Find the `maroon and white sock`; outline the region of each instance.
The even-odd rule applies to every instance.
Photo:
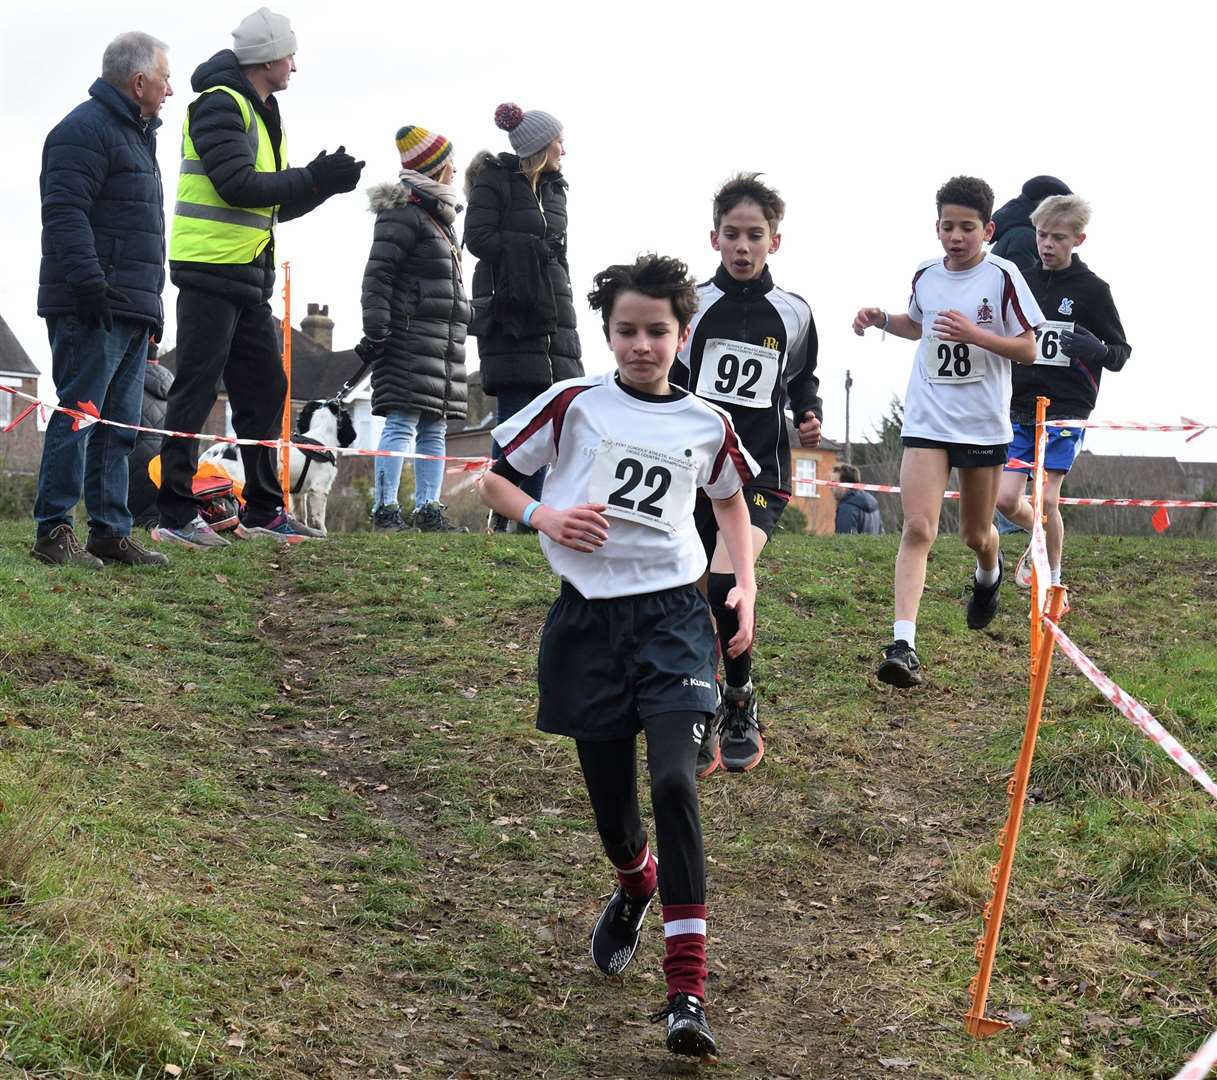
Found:
[[[662,907],[665,937],[665,954],[663,965],[669,1000],[679,993],[691,994],[701,1001],[705,1001],[705,982],[707,973],[705,944],[706,940],[706,908],[704,904],[666,905]]]
[[[627,895],[635,898],[648,896],[657,889],[657,862],[646,843],[641,854],[631,865],[624,867],[614,865],[620,885]]]

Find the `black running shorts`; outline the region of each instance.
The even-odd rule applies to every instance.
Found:
[[[912,437],[904,437],[901,444],[907,448],[919,448],[940,449],[947,452],[949,465],[954,468],[977,468],[1003,466],[1008,459],[1008,444],[990,445],[983,445],[960,443],[950,443],[942,441]]]
[[[769,489],[747,485],[743,490],[751,524],[765,533],[766,539],[771,537],[788,502],[788,498]],[[717,543],[718,529],[712,502],[707,496],[699,492],[694,509],[695,524],[708,561],[712,558]]]
[[[658,592],[616,598],[588,600],[566,582],[545,623],[538,658],[539,702],[537,724],[539,730],[594,742],[632,737],[642,729],[642,719],[672,712],[714,713],[717,705],[715,685],[715,637],[707,601],[693,584]]]

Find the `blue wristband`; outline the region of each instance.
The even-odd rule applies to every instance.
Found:
[[[529,528],[531,519],[536,510],[541,507],[542,502],[534,500],[525,509],[521,518],[521,523],[525,526]]]

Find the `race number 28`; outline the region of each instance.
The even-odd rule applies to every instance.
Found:
[[[940,344],[937,349],[937,357],[939,362],[938,375],[943,378],[964,378],[971,374],[972,364],[968,345],[963,343],[950,344],[945,342]]]
[[[672,483],[672,472],[662,465],[652,465],[648,470],[641,461],[631,457],[623,457],[618,461],[615,474],[617,480],[624,480],[623,484],[608,495],[607,501],[609,505],[650,515],[660,520],[663,516],[663,509],[658,505],[668,491]],[[645,497],[637,500],[629,497],[640,485],[650,491]]]

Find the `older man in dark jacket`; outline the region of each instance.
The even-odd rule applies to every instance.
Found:
[[[163,325],[162,295],[165,259],[163,193],[156,155],[158,115],[171,90],[165,44],[145,33],[120,34],[104,51],[101,77],[89,88],[90,99],[75,108],[49,134],[44,145],[40,183],[43,228],[37,312],[46,319],[52,354],[52,374],[61,405],[123,424],[139,423],[145,361],[149,337],[159,338]],[[103,562],[164,565],[168,560],[131,540],[132,519],[128,509],[128,458],[137,438],[133,430],[90,423],[58,412],[51,416],[45,438],[35,507],[36,539],[31,554],[42,562],[100,568]],[[90,521],[90,537],[82,548],[73,529],[72,510],[83,494]]]
[[[166,426],[175,431],[199,432],[215,401],[221,377],[233,408],[232,423],[238,437],[269,440],[278,436],[286,389],[276,329],[269,304],[275,278],[274,231],[276,223],[305,215],[336,193],[354,190],[363,166],[342,150],[318,155],[307,167],[288,167],[286,139],[275,94],[285,90],[295,69],[296,37],[287,18],[260,7],[233,31],[234,48],[220,51],[194,71],[190,85],[199,96],[189,106],[182,139],[182,159],[169,255],[172,280],[178,287],[177,370],[168,403]],[[162,452],[162,484],[158,501],[160,523],[152,538],[199,550],[227,545],[204,521],[192,485],[200,445],[194,439],[166,438]],[[272,450],[242,445],[246,507],[237,534],[289,543],[323,535],[285,512]]]

